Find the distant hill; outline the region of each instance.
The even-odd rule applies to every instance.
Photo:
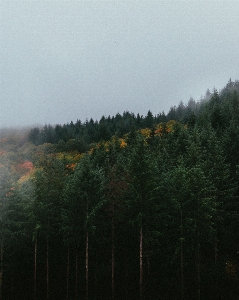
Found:
[[[203,114],[212,103],[216,93],[220,99],[220,106],[222,110],[224,105],[230,106],[229,98],[232,98],[232,93],[239,93],[239,82],[237,79],[234,83],[231,78],[224,88],[220,92],[216,91],[211,92],[208,90],[203,98],[196,102],[193,98],[190,98],[187,104],[180,102],[178,106],[172,106],[167,114],[163,112],[153,115],[150,109],[145,117],[141,115],[126,111],[122,115],[118,113],[114,116],[102,117],[99,121],[91,119],[83,122],[79,120],[75,123],[71,122],[66,124],[61,125],[59,124],[54,126],[50,125],[46,125],[43,127],[35,127],[30,130],[28,138],[30,142],[36,145],[40,145],[46,143],[50,143],[56,145],[56,151],[78,150],[78,151],[83,152],[89,149],[91,144],[104,140],[109,140],[114,135],[121,137],[133,129],[138,130],[144,128],[152,128],[157,124],[171,120],[179,121],[185,124],[190,123],[190,124],[195,123],[195,118],[198,118]],[[228,113],[231,111],[227,109]]]

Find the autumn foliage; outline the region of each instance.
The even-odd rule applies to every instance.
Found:
[[[0,131],[0,261],[0,298],[8,300],[29,299],[84,299],[88,300],[123,299],[208,300],[221,299],[234,300],[238,298],[239,290],[238,222],[239,210],[238,150],[239,146],[239,85],[230,81],[221,92],[207,93],[207,97],[198,102],[191,99],[187,105],[171,108],[167,115],[163,113],[154,116],[149,112],[145,117],[127,112],[111,117],[104,117],[99,121],[90,120],[54,126],[48,125],[22,133]]]

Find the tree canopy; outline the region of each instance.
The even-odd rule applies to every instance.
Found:
[[[239,292],[239,251],[238,247],[239,189],[239,154],[239,83],[230,81],[221,91],[207,91],[205,96],[198,102],[191,98],[187,103],[172,107],[167,114],[163,112],[154,116],[150,110],[145,117],[128,112],[110,117],[103,116],[99,121],[89,120],[54,126],[50,125],[19,132],[0,130],[0,299],[84,299],[88,300],[119,299],[170,299],[192,300],[237,299]]]

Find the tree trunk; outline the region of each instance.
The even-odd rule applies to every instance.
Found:
[[[86,300],[88,300],[88,296],[89,282],[89,233],[87,229],[86,236],[86,263],[85,261],[86,265]]]
[[[218,259],[218,244],[217,231],[216,233],[214,247],[214,255],[215,265],[217,263]]]
[[[49,239],[47,235],[46,255],[46,288],[47,296],[47,300],[49,299]]]
[[[218,260],[218,239],[217,228],[216,231],[215,237],[214,248],[214,259],[215,267],[217,266]],[[219,275],[217,271],[216,274],[214,281],[214,290],[218,292],[219,290],[220,292],[219,283]]]
[[[143,300],[143,229],[141,224],[140,231],[140,300]]]
[[[128,289],[129,281],[129,264],[128,253],[128,249],[126,249],[126,253],[124,261],[125,268],[124,269],[125,277],[125,281],[124,285],[125,289],[125,297],[123,298],[128,299],[129,297],[129,293]]]
[[[180,240],[181,256],[181,299],[184,300],[185,289],[184,284],[185,284],[184,281],[184,253],[183,236],[184,236],[183,229],[183,214],[182,209],[181,207],[180,217],[180,221],[181,225],[180,234],[181,235]]]
[[[14,275],[12,271],[11,278],[11,291],[10,296],[11,294],[11,299],[14,299],[14,294],[15,296],[14,289]]]
[[[197,245],[196,243],[196,269],[197,275],[196,273],[197,281],[197,300],[200,300],[201,298],[201,273],[200,256],[200,238],[199,240],[200,233],[198,229],[196,232]],[[195,227],[197,228],[196,225]],[[197,225],[197,222],[196,223]]]
[[[148,253],[147,260],[147,273],[149,279],[150,277],[150,258]]]
[[[0,252],[1,250],[0,257],[0,300],[4,299],[3,298],[2,292],[3,278],[3,237],[1,240]]]
[[[195,224],[196,232],[196,243],[197,241],[196,248],[196,259],[197,279],[197,299],[200,300],[201,298],[201,273],[200,256],[200,229],[198,229],[198,225],[199,223],[197,219],[196,220]],[[199,206],[197,209],[197,216],[199,216]]]
[[[67,252],[67,268],[66,272],[67,270],[66,279],[66,299],[68,300],[69,298],[69,279],[70,263],[70,248],[69,243],[68,241]]]
[[[38,299],[37,298],[37,232],[35,238],[34,253],[34,300]]]
[[[76,249],[75,264],[75,298],[78,299],[78,252],[77,250],[79,249]]]
[[[98,257],[96,253],[95,269],[95,280],[94,287],[95,285],[94,290],[94,299],[97,300],[98,290]]]
[[[200,254],[198,250],[197,252],[197,299],[200,300],[201,298],[201,277],[200,266],[201,268],[200,263]]]
[[[113,209],[113,214],[111,222],[112,228],[112,300],[116,299],[115,298],[115,251],[114,253],[115,249],[115,235],[114,218],[114,206]]]

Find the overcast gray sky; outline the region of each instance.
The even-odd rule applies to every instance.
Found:
[[[231,79],[239,79],[239,1],[135,1],[131,0],[119,1],[115,0],[101,1],[84,0],[80,1],[68,0],[32,0],[25,1],[0,0],[0,126],[10,126],[65,123],[79,119],[83,121],[92,118],[97,121],[103,116],[113,115],[127,111],[146,115],[149,109],[154,115],[163,111],[167,112],[171,106],[177,105],[181,100],[186,103],[191,96],[197,101],[208,89],[221,89]]]

